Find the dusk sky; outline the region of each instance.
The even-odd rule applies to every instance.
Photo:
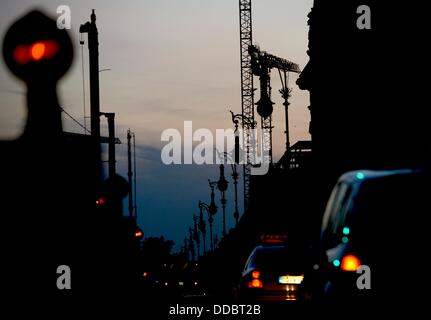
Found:
[[[10,1],[0,2],[0,33],[2,40],[7,29],[16,18],[36,7],[55,18],[57,6],[68,5],[71,9],[72,28],[70,32],[75,45],[75,63],[59,85],[60,105],[80,122],[84,124],[84,114],[81,47],[79,43],[79,25],[89,20],[92,7],[96,10],[99,35],[99,69],[111,69],[100,73],[101,112],[116,112],[116,133],[123,143],[117,147],[117,172],[125,177],[127,172],[126,133],[128,127],[135,132],[137,145],[138,207],[138,220],[146,236],[161,236],[174,240],[178,249],[192,220],[193,213],[198,213],[198,200],[209,202],[208,178],[214,180],[218,179],[218,167],[190,165],[165,166],[160,160],[160,151],[165,143],[160,140],[162,131],[168,128],[178,128],[182,133],[184,121],[193,121],[193,129],[208,128],[215,134],[216,129],[233,128],[228,109],[241,113],[238,0],[145,0],[111,1]],[[253,0],[253,41],[264,50],[297,63],[302,69],[307,62],[307,15],[312,5],[312,0]],[[25,121],[25,86],[12,76],[1,58],[0,67],[0,139],[13,139],[21,134]],[[293,88],[290,110],[291,143],[308,139],[309,105],[308,92],[299,90],[295,83],[297,75],[291,74],[289,85]],[[274,134],[274,157],[277,161],[284,151],[284,110],[278,91],[281,87],[278,72],[272,71],[272,99],[275,103],[273,116]],[[231,169],[226,167],[226,175],[229,180],[227,211],[228,226],[233,227],[233,185],[230,178]],[[86,110],[89,117],[88,42],[85,34],[84,55]],[[84,131],[64,115],[65,131],[82,132]],[[218,191],[216,197],[219,211],[215,219],[215,230],[221,231],[221,207]],[[101,117],[102,133],[107,136],[106,119]],[[243,209],[240,197],[240,214]],[[240,179],[242,185],[242,169]]]

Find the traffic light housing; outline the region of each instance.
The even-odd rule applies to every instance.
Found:
[[[5,62],[14,75],[28,83],[35,83],[43,81],[48,82],[55,82],[63,76],[70,67],[73,59],[73,46],[70,37],[65,29],[58,29],[55,21],[39,11],[35,10],[30,12],[26,15],[14,23],[8,30],[4,38],[3,47],[3,54]]]

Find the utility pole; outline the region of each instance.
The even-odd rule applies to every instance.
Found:
[[[100,110],[99,75],[99,69],[98,32],[96,24],[96,19],[95,10],[93,9],[90,17],[90,21],[80,25],[79,33],[88,33],[89,62],[90,86],[90,105],[91,127],[91,136],[94,142],[95,148],[95,154],[99,155],[101,150],[100,143],[101,143],[100,128]],[[100,176],[101,168],[101,164],[99,160],[96,168],[98,177]],[[97,183],[100,187],[101,182],[97,177]]]
[[[132,194],[133,187],[132,176],[133,174],[132,169],[131,148],[131,138],[132,138],[130,129],[127,130],[127,135],[128,155],[128,186],[129,190],[128,205],[129,216],[132,220],[134,218],[133,207],[133,192]]]
[[[135,134],[133,131],[132,135],[133,141],[133,186],[134,192],[133,190],[134,198],[134,211],[135,225],[137,222],[137,215],[138,211],[137,206],[137,183],[136,178],[137,174],[136,163],[136,147]]]
[[[115,134],[115,113],[100,113],[100,115],[102,115],[106,117],[108,122],[108,128],[109,134],[108,141],[109,169],[109,177],[113,178],[115,176],[116,172],[116,158],[115,145],[116,141]]]
[[[99,84],[99,71],[98,30],[96,24],[96,18],[95,11],[96,10],[92,9],[92,13],[90,17],[91,20],[80,26],[79,32],[88,34],[89,62],[90,84],[90,94],[91,116],[91,134],[100,147],[100,107]]]

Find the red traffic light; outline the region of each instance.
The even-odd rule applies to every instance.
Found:
[[[48,60],[52,59],[59,51],[59,46],[57,42],[53,40],[47,40],[43,41],[39,41],[27,46],[25,45],[19,45],[15,48],[13,53],[13,57],[16,63],[21,65],[26,64],[33,61]]]

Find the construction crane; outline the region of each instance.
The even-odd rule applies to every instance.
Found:
[[[242,115],[243,142],[243,146],[245,153],[245,163],[243,167],[244,207],[244,211],[247,211],[249,200],[250,176],[252,163],[254,163],[253,155],[255,154],[254,147],[255,143],[252,143],[252,136],[254,128],[254,97],[253,74],[251,66],[251,59],[249,53],[249,48],[252,44],[252,21],[251,0],[239,0],[240,35],[240,51],[241,73],[241,89]]]
[[[288,87],[288,73],[291,72],[300,73],[301,71],[297,64],[285,59],[277,57],[264,51],[261,51],[259,47],[254,45],[249,45],[248,52],[250,57],[252,74],[258,76],[260,81],[260,99],[257,103],[257,112],[261,117],[262,139],[262,150],[268,151],[265,159],[262,160],[272,164],[272,121],[273,103],[271,100],[271,94],[270,75],[271,69],[278,69],[282,86],[280,92],[284,100],[286,129],[286,150],[288,151],[290,146],[289,137],[288,112],[288,99],[290,96],[290,90]]]
[[[254,131],[256,124],[254,117],[254,92],[253,75],[259,76],[261,89],[261,98],[258,103],[257,110],[262,117],[261,124],[263,131],[269,132],[269,134],[263,134],[262,142],[263,146],[262,150],[268,150],[269,159],[262,159],[265,161],[272,162],[272,123],[271,116],[273,107],[270,98],[270,70],[274,68],[278,69],[282,85],[280,92],[284,100],[286,119],[286,150],[289,150],[288,106],[289,104],[290,91],[287,85],[288,79],[288,72],[300,73],[299,66],[292,62],[261,51],[258,47],[252,45],[252,13],[251,0],[239,0],[240,42],[241,84],[241,121],[243,132],[243,145],[245,157],[245,163],[243,167],[244,210],[247,210],[249,201],[250,179],[252,164],[256,163],[255,159],[256,151],[256,143],[254,135]]]

